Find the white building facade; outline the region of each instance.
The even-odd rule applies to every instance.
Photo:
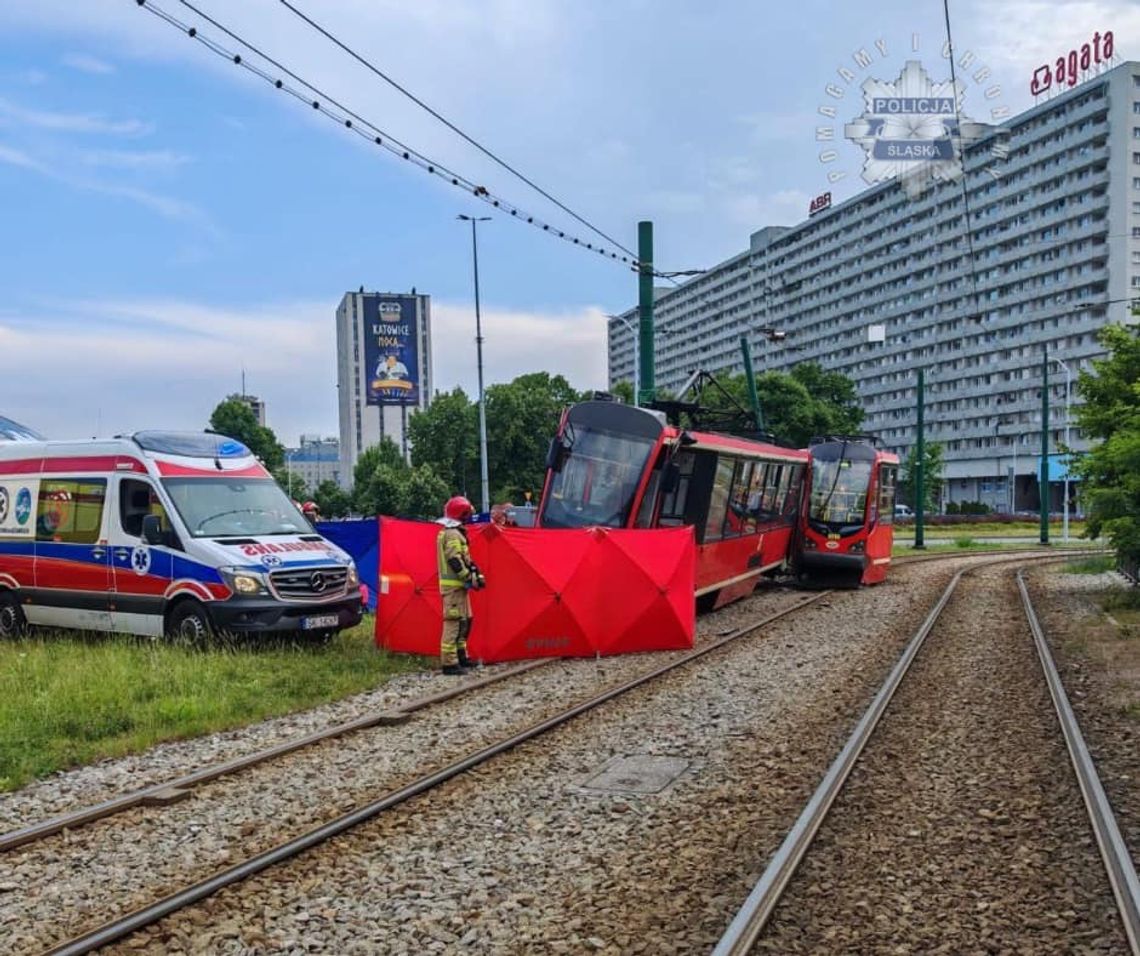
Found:
[[[885,446],[905,456],[915,440],[918,368],[925,369],[926,438],[944,445],[948,501],[981,501],[998,510],[1035,507],[1040,448],[1042,359],[1050,358],[1050,453],[1064,440],[1066,366],[1075,385],[1078,372],[1103,353],[1094,336],[1105,324],[1134,322],[1129,306],[1140,299],[1140,63],[1127,62],[1005,122],[1008,135],[988,137],[966,150],[969,235],[961,183],[937,183],[913,199],[895,182],[874,187],[793,227],[767,227],[753,234],[748,249],[678,287],[657,290],[655,310],[656,385],[676,392],[696,367],[723,372],[742,372],[739,338],[748,335],[757,372],[786,370],[808,360],[852,378],[866,412],[864,429],[879,436]],[[633,342],[625,324],[612,318],[609,327],[609,382],[633,381]],[[773,342],[760,328],[781,330],[787,337]],[[622,315],[636,327],[637,308]],[[1084,446],[1074,425],[1073,446]]]
[[[408,459],[410,455],[407,431],[408,420],[413,411],[425,409],[432,393],[430,296],[418,294],[366,292],[362,290],[344,294],[336,313],[337,347],[337,371],[340,441],[340,484],[347,489],[352,483],[354,465],[363,451],[389,436]]]

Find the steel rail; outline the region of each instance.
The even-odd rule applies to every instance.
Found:
[[[329,727],[305,736],[290,739],[268,748],[134,791],[73,811],[55,816],[25,827],[0,834],[0,852],[13,849],[67,829],[73,829],[141,805],[162,805],[178,799],[195,786],[266,762],[320,742],[364,729],[403,723],[415,712],[554,662],[556,657],[531,662],[427,696],[396,706],[391,710],[366,715],[352,721]]]
[[[232,884],[239,882],[366,822],[384,812],[447,781],[612,699],[635,689],[831,595],[833,591],[821,591],[790,607],[739,628],[702,647],[591,698],[416,780],[369,803],[181,890],[46,950],[43,956],[78,956],[107,945],[151,924]]]
[[[179,800],[189,790],[204,783],[250,768],[326,740],[377,726],[395,725],[405,722],[412,713],[497,682],[552,663],[559,658],[550,658],[535,661],[395,707],[391,710],[369,715],[278,744],[250,754],[123,794],[19,828],[0,833],[0,854],[69,829],[75,829],[139,806],[159,806]],[[970,555],[953,554],[903,556],[894,563],[903,565]]]
[[[1140,956],[1140,885],[1130,851],[1123,838],[1056,667],[1044,633],[1037,617],[1022,573],[1019,569],[1016,580],[1051,697],[1113,892],[1132,953]]]
[[[768,865],[713,950],[713,956],[744,956],[751,951],[802,860],[823,821],[897,689],[963,576],[991,566],[999,566],[1023,560],[1039,561],[1067,559],[1074,551],[1064,555],[1052,554],[1035,557],[1016,556],[981,562],[958,571],[907,646]]]

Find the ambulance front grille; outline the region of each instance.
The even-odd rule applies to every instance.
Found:
[[[279,599],[291,601],[325,601],[344,597],[348,573],[345,567],[324,567],[320,568],[277,570],[270,574],[270,582],[272,590]]]

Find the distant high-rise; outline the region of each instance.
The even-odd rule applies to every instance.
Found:
[[[266,409],[264,401],[257,396],[246,394],[235,393],[227,396],[227,400],[231,400],[238,401],[248,406],[253,412],[260,426],[266,427]]]
[[[363,451],[389,436],[408,459],[410,455],[407,433],[408,416],[415,410],[426,408],[432,392],[430,321],[430,295],[368,292],[362,290],[344,294],[336,313],[340,440],[340,482],[345,488],[352,484],[354,465]]]

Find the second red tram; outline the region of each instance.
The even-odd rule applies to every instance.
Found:
[[[873,584],[885,579],[891,559],[895,498],[899,461],[897,455],[877,449],[870,436],[839,436],[815,440],[808,449],[811,461],[809,477],[804,499],[796,565],[801,580],[830,584]]]
[[[614,527],[619,528],[694,526],[697,547],[696,596],[701,609],[717,607],[751,593],[761,575],[785,568],[791,557],[809,452],[722,434],[686,430],[670,425],[661,412],[610,401],[587,401],[568,408],[549,451],[547,475],[537,515],[537,525],[546,528]]]

